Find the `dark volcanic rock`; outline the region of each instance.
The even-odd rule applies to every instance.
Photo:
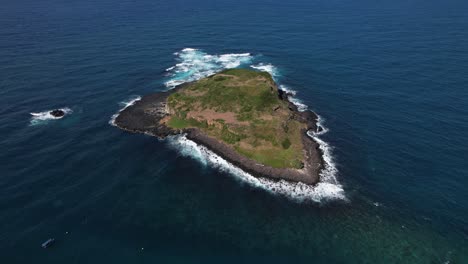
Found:
[[[52,111],[51,110],[50,114],[55,117],[62,117],[66,114],[65,113],[63,110],[57,109]]]
[[[277,91],[278,91],[278,95],[279,99],[283,100],[284,101],[288,101],[288,97],[291,95],[295,95],[293,93],[286,91],[282,89],[276,87]]]
[[[166,98],[172,93],[184,87],[184,85],[181,85],[176,88],[169,91],[152,94],[143,97],[141,100],[121,111],[115,120],[115,125],[130,132],[145,133],[153,135],[158,137],[163,138],[169,135],[178,134],[182,132],[174,130],[160,123],[161,119],[168,115],[166,108]]]
[[[282,100],[287,100],[287,96],[288,96],[286,92],[284,90],[280,89],[278,89],[278,98]]]
[[[314,112],[310,111],[304,111],[302,112],[296,112],[295,118],[299,121],[307,124],[307,129],[309,130],[316,131],[317,127],[317,123],[318,117]]]

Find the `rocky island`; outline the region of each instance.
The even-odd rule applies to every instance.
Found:
[[[314,184],[318,182],[323,163],[322,154],[316,142],[305,133],[310,130],[317,131],[317,116],[311,111],[300,112],[294,104],[289,101],[287,93],[277,87],[269,73],[243,69],[229,69],[194,82],[182,84],[171,90],[144,96],[141,100],[121,111],[115,120],[115,124],[126,131],[150,134],[161,138],[177,134],[186,134],[187,138],[203,145],[230,162],[255,176]]]

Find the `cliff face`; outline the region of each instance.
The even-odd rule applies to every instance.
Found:
[[[191,126],[184,123],[185,127],[170,127],[171,118],[177,114],[176,110],[168,105],[169,97],[177,93],[193,92],[192,83],[188,83],[179,86],[172,90],[148,95],[122,111],[114,121],[117,126],[127,131],[137,133],[145,133],[162,138],[172,135],[185,133],[188,138],[199,144],[203,145],[245,171],[255,176],[313,184],[318,183],[320,171],[323,165],[322,156],[317,143],[305,133],[309,130],[316,131],[316,125],[317,117],[314,113],[309,111],[299,112],[296,106],[288,100],[288,95],[283,91],[277,89],[276,85],[269,87],[285,105],[270,107],[268,111],[274,111],[281,107],[283,112],[287,111],[287,120],[283,120],[284,123],[296,122],[300,124],[298,135],[300,149],[290,149],[286,146],[286,151],[297,151],[301,153],[291,154],[301,158],[301,163],[295,167],[272,167],[251,158],[239,151],[241,145],[245,146],[241,138],[236,141],[226,142],[217,138],[216,129],[220,125],[210,130],[204,126]],[[221,123],[224,128],[232,129],[224,123],[239,122],[234,117],[230,117],[223,112],[226,119]],[[207,118],[202,111],[199,118]],[[194,120],[195,124],[200,124],[199,119]],[[213,111],[209,112],[213,116]]]

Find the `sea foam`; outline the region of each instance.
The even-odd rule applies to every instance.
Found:
[[[254,57],[249,53],[233,53],[217,55],[211,55],[197,49],[189,48],[185,48],[179,52],[173,53],[178,57],[175,59],[179,62],[175,65],[166,69],[171,79],[165,82],[166,87],[172,88],[183,83],[197,80],[208,76],[225,69],[238,67],[242,65],[250,63]]]
[[[255,65],[250,65],[250,67],[256,69],[260,71],[264,71],[270,73],[275,80],[276,82],[276,79],[279,75],[278,69],[274,66],[275,65],[269,64],[260,63]]]
[[[282,180],[276,181],[270,179],[255,177],[230,163],[207,148],[188,139],[183,135],[173,136],[168,138],[169,145],[177,149],[182,155],[194,158],[203,164],[213,167],[232,175],[238,179],[255,187],[263,189],[269,192],[285,196],[298,201],[307,201],[322,202],[330,200],[347,200],[343,187],[337,180],[338,171],[332,155],[332,147],[326,142],[318,137],[329,131],[323,124],[324,120],[319,116],[317,125],[323,129],[319,132],[308,131],[308,135],[318,143],[319,147],[323,154],[324,166],[320,174],[320,182],[313,186],[302,183],[295,183]],[[250,63],[254,58],[248,53],[233,54],[211,55],[199,50],[190,48],[187,48],[175,53],[179,63],[165,70],[171,74],[171,79],[165,83],[168,88],[172,88],[183,83],[196,80],[213,74],[223,69],[238,67]],[[280,72],[277,67],[271,64],[259,63],[249,67],[262,71],[270,72],[275,82],[279,83]],[[299,111],[304,111],[309,108],[295,97],[296,91],[280,84],[280,88],[290,94],[290,100],[297,106]]]
[[[58,108],[66,114],[63,116],[57,117],[50,114],[51,111],[53,111],[54,110],[49,110],[40,112],[34,112],[30,113],[31,115],[30,125],[38,125],[48,121],[49,120],[55,120],[63,118],[64,116],[72,113],[73,112],[70,108],[66,107],[64,108]]]

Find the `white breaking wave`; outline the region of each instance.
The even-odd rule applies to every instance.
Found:
[[[308,106],[301,101],[301,100],[296,97],[297,91],[294,90],[284,85],[280,84],[279,87],[282,90],[289,94],[289,99],[293,104],[297,106],[298,110],[298,111],[303,112],[307,110],[308,110]],[[277,81],[276,79],[275,81]]]
[[[295,105],[297,106],[298,110],[298,111],[303,112],[307,110],[308,110],[308,106],[303,103],[302,102],[300,99],[290,96],[289,100]]]
[[[280,85],[280,89],[284,91],[288,94],[293,96],[297,94],[297,91],[294,90],[284,85]]]
[[[121,112],[124,110],[128,107],[132,105],[136,102],[142,99],[141,98],[140,96],[134,96],[129,99],[130,100],[124,101],[119,103],[122,107],[118,112],[113,115],[112,116],[109,122],[109,124],[115,126],[115,120],[119,114]]]
[[[321,131],[312,132],[314,136],[318,136],[326,133],[329,131],[328,128],[325,127],[323,123],[324,123],[324,119],[319,115],[316,116],[318,117],[317,121],[316,126],[317,124],[317,129],[321,128]]]
[[[256,65],[250,65],[250,67],[256,69],[260,71],[264,71],[270,73],[270,74],[275,80],[276,82],[276,79],[279,75],[279,73],[276,67],[271,64],[268,64],[260,63]]]
[[[329,144],[318,137],[315,132],[308,131],[307,134],[316,141],[319,145],[320,150],[321,150],[323,155],[322,155],[325,165],[324,163],[324,168],[321,170],[320,177],[321,180],[341,187],[338,182],[336,176],[338,172],[336,165],[334,162],[332,154],[332,148]]]
[[[211,55],[197,49],[190,48],[186,48],[181,51],[173,54],[177,56],[178,63],[174,66],[167,68],[166,71],[170,74],[171,78],[169,81],[165,82],[166,87],[172,88],[183,83],[197,80],[216,73],[224,69],[235,68],[245,64],[250,63],[253,58],[250,53],[239,53],[215,55]]]
[[[323,154],[324,166],[320,174],[320,182],[314,186],[301,183],[288,182],[283,180],[277,181],[265,178],[261,178],[255,177],[230,163],[207,148],[188,139],[184,135],[172,136],[167,138],[169,145],[177,149],[182,155],[194,158],[204,165],[208,165],[229,173],[244,182],[255,187],[260,188],[272,193],[283,195],[290,198],[301,201],[308,201],[321,202],[329,200],[347,200],[343,187],[337,180],[338,171],[332,155],[332,147],[327,143],[318,137],[329,130],[323,124],[324,120],[319,116],[317,126],[321,127],[323,131],[317,132],[308,131],[308,135],[314,139],[319,145],[319,147]],[[234,68],[251,62],[254,58],[248,53],[215,55],[211,55],[196,49],[190,48],[186,48],[175,54],[179,63],[165,70],[173,77],[165,83],[166,87],[171,88],[183,83],[197,80],[228,68]],[[268,72],[278,84],[279,70],[273,64],[267,64],[262,63],[249,66],[255,69]],[[295,97],[297,92],[280,84],[280,88],[290,94],[290,100],[298,107],[299,111],[304,111],[309,108]]]
[[[33,113],[29,113],[32,115],[30,123],[30,125],[37,125],[43,123],[44,121],[61,119],[62,118],[66,115],[70,114],[73,112],[70,108],[66,107],[65,108],[61,108],[57,109],[60,110],[64,112],[65,114],[64,116],[56,117],[50,114],[51,111],[53,111],[53,110],[49,110],[41,112]]]
[[[337,184],[326,179],[321,180],[317,185],[313,186],[302,183],[295,183],[282,180],[276,181],[269,179],[255,177],[230,163],[207,148],[192,141],[187,139],[185,135],[169,136],[168,143],[184,156],[191,157],[197,160],[206,166],[207,165],[228,173],[234,176],[238,179],[252,186],[263,189],[269,192],[282,195],[300,201],[307,201],[322,202],[335,199],[346,200],[343,189]]]

